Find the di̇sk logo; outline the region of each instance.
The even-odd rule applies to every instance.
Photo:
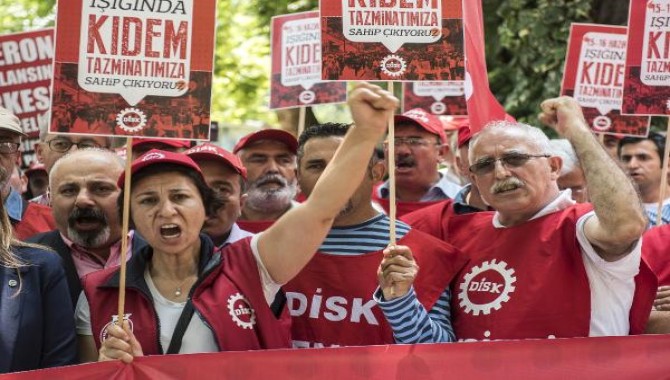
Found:
[[[107,329],[113,325],[119,324],[118,323],[118,315],[113,315],[111,321],[104,326],[103,327],[100,332],[99,336],[100,342],[101,342],[105,341],[108,336],[108,334]],[[128,322],[131,332],[135,330],[134,329],[133,323],[129,316],[133,315],[129,313],[128,314],[124,314],[124,318],[123,316],[124,321]]]
[[[256,322],[255,313],[248,300],[240,293],[235,294],[230,296],[227,302],[229,313],[235,323],[240,327],[244,329],[253,329],[253,326]]]
[[[477,316],[481,314],[488,315],[494,310],[500,310],[503,303],[508,302],[510,298],[510,294],[514,292],[516,279],[514,269],[507,267],[507,263],[503,261],[498,262],[494,259],[490,261],[484,261],[481,265],[472,267],[469,272],[464,277],[462,282],[459,287],[460,291],[458,297],[460,306],[467,313]]]
[[[119,112],[116,117],[117,125],[123,130],[130,133],[135,133],[140,131],[146,126],[147,120],[146,116],[143,112],[136,108],[130,107],[132,108],[127,108]]]

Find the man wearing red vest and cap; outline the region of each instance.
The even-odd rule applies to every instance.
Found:
[[[556,182],[561,170],[561,158],[552,155],[548,139],[540,129],[506,121],[491,123],[471,140],[469,153],[471,178],[478,187],[484,200],[498,211],[451,216],[441,224],[447,240],[466,254],[470,261],[457,276],[453,287],[451,314],[457,338],[462,341],[483,340],[607,336],[639,334],[645,331],[656,289],[656,278],[641,258],[641,237],[646,227],[646,220],[634,187],[616,163],[611,159],[591,133],[576,100],[566,97],[544,101],[540,119],[570,141],[583,165],[593,204],[575,204],[567,191],[561,192]],[[422,318],[414,309],[401,306],[413,303],[410,292],[402,291],[417,273],[410,260],[397,256],[384,259],[380,267],[380,282],[386,309],[398,314],[405,310],[405,322]],[[414,328],[418,331],[430,331],[436,327],[426,324]]]
[[[216,246],[229,244],[253,234],[240,228],[236,222],[241,213],[245,198],[246,178],[247,172],[237,156],[216,145],[207,143],[193,147],[184,153],[196,162],[202,171],[206,184],[225,200],[224,206],[206,220],[203,230],[212,240]]]
[[[438,165],[443,159],[444,154],[449,147],[442,123],[439,118],[420,109],[413,109],[395,117],[395,141],[386,144],[395,143],[396,165],[395,169],[396,181],[396,197],[397,215],[399,216],[445,199],[453,198],[459,190],[460,186],[450,181],[438,171]],[[388,181],[374,189],[373,199],[388,211],[390,190]],[[384,149],[387,156],[389,149]]]
[[[296,167],[296,154],[298,143],[294,136],[288,132],[277,129],[263,129],[249,134],[241,138],[235,146],[233,152],[239,156],[243,165],[247,170],[247,197],[238,223],[242,229],[255,233],[261,232],[266,229],[295,204],[294,199],[297,192]]]

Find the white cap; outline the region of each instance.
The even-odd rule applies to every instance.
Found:
[[[13,132],[18,134],[24,137],[28,137],[22,130],[20,121],[18,117],[8,111],[7,109],[0,107],[0,130],[5,130]]]

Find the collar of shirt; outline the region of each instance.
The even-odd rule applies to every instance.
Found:
[[[561,191],[557,197],[543,208],[527,221],[533,220],[558,211],[568,208],[576,203],[572,198],[570,188],[565,190]],[[499,220],[499,214],[496,210],[492,220],[494,228],[506,228],[506,226],[502,225]]]
[[[20,194],[13,189],[11,189],[9,194],[4,204],[7,213],[9,217],[13,220],[17,222],[21,222],[23,215],[23,200]]]
[[[455,197],[461,189],[461,187],[451,181],[445,176],[440,173],[440,179],[434,184],[433,184],[420,200],[422,202],[437,201]],[[385,181],[378,189],[378,196],[383,199],[389,198],[390,191],[389,188],[389,181]]]
[[[50,192],[48,189],[45,194],[35,197],[30,200],[30,202],[39,204],[47,206],[50,206]]]
[[[82,278],[87,274],[95,271],[118,265],[120,263],[121,255],[121,247],[122,241],[120,239],[109,248],[110,252],[108,257],[105,259],[96,254],[81,247],[74,243],[61,233],[61,237],[66,245],[70,249],[79,277]],[[130,231],[128,234],[128,240],[126,254],[126,260],[129,260],[132,255],[132,244],[134,235],[134,231]]]
[[[223,247],[233,243],[246,237],[253,236],[254,234],[248,231],[244,230],[241,229],[237,224],[238,223],[234,223],[232,227],[229,235],[225,242],[219,247]]]

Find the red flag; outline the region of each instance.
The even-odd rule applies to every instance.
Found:
[[[484,30],[482,5],[481,0],[463,0],[463,11],[465,38],[466,74],[466,92],[467,106],[471,132],[476,133],[482,129],[489,121],[509,119],[504,109],[490,91],[485,56]]]

